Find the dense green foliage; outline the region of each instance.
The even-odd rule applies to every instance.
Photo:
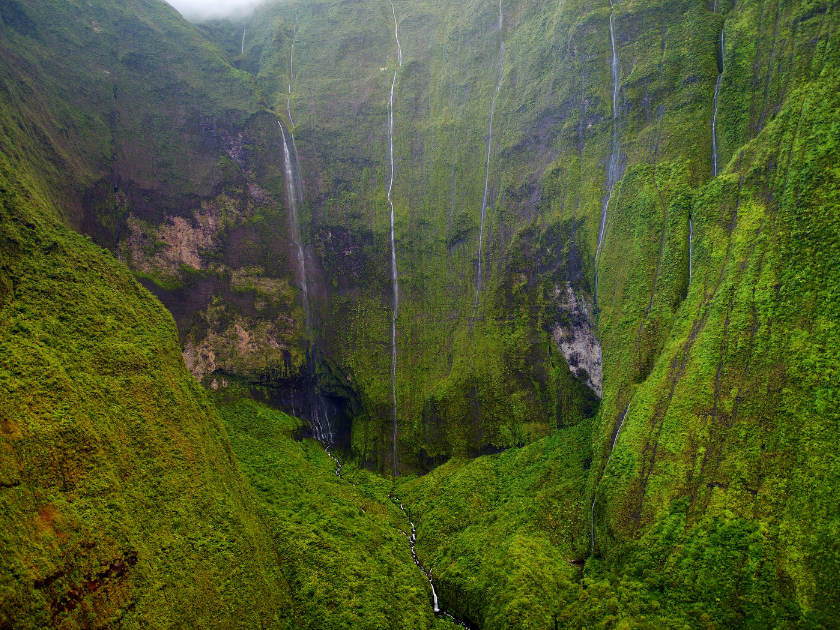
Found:
[[[270,538],[260,524],[247,483],[241,477],[216,412],[183,363],[172,317],[109,253],[42,213],[33,175],[3,156],[0,166],[0,217],[3,260],[0,279],[0,540],[0,626],[5,628],[78,627],[274,627],[290,602]]]
[[[300,628],[452,628],[445,619],[435,620],[430,603],[431,595],[427,580],[413,562],[406,534],[410,529],[407,518],[389,498],[390,482],[350,464],[342,469],[342,479],[335,474],[335,463],[318,443],[310,440],[295,441],[294,436],[300,428],[300,421],[263,405],[239,398],[229,390],[217,398],[222,419],[228,430],[234,452],[258,497],[260,513],[271,534],[294,597],[294,626]]]
[[[264,4],[247,21],[190,25],[158,0],[6,0],[0,3],[0,322],[0,626],[427,627],[450,625],[430,613],[428,584],[411,561],[404,516],[387,498],[397,490],[419,524],[418,554],[435,577],[445,608],[483,628],[837,628],[840,615],[838,405],[840,246],[840,74],[837,3],[784,0],[629,2],[478,0],[404,2],[329,0]],[[257,394],[294,408],[304,369],[315,368],[322,390],[342,402],[349,435],[344,480],[316,442],[295,440],[300,421],[242,397]],[[388,96],[394,71],[396,246],[401,298],[397,329],[397,440],[392,437]],[[315,331],[304,331],[303,279],[291,233],[279,121],[294,133],[305,195],[299,217]],[[555,333],[586,319],[604,351],[601,401],[565,361]],[[609,204],[595,292],[595,249],[603,201]],[[180,349],[193,373],[215,388],[216,409],[183,365]],[[611,26],[620,79],[613,111]],[[607,169],[616,148],[619,180],[608,195]],[[719,172],[712,178],[712,118],[716,120]],[[365,469],[390,472],[392,465],[404,478],[394,486]],[[176,321],[135,281],[131,271],[169,307]],[[479,235],[487,164],[487,224]],[[394,13],[404,61],[397,64]],[[496,103],[488,153],[490,102]]]

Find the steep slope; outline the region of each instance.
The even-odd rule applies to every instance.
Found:
[[[182,245],[176,256],[196,249],[186,236],[202,229],[178,214],[204,200],[203,212],[237,186],[242,209],[260,194],[218,149],[218,134],[205,142],[181,131],[198,122],[197,112],[178,107],[185,95],[214,98],[199,129],[214,133],[212,114],[260,125],[262,120],[282,140],[275,117],[261,112],[250,81],[219,58],[218,50],[161,3],[2,3],[0,90],[0,527],[0,628],[181,627],[232,628],[340,627],[385,628],[398,617],[405,627],[429,628],[435,624],[423,579],[398,528],[406,529],[400,512],[340,486],[339,517],[369,506],[377,517],[367,520],[364,540],[343,528],[311,531],[291,524],[296,519],[321,519],[317,502],[278,513],[265,506],[281,496],[295,496],[299,476],[308,473],[308,498],[335,494],[330,470],[319,477],[298,452],[282,482],[274,474],[271,498],[261,501],[259,479],[243,477],[218,412],[185,364],[172,315],[107,251],[67,227],[86,229],[125,260],[133,260],[120,244],[127,226],[160,213]],[[360,574],[350,583],[340,571],[321,572],[319,554],[297,554],[322,535],[347,558],[357,558],[378,539],[387,553],[378,557],[377,572]],[[261,417],[246,405],[223,413],[239,447],[242,433],[270,434],[272,415]],[[294,446],[288,418],[280,440],[241,452],[248,474],[257,466],[248,453],[281,460]],[[180,270],[168,277],[157,266],[144,275],[180,286],[186,296],[209,274]],[[309,593],[313,580],[340,598],[353,591],[354,609],[336,617],[330,600]],[[286,284],[293,315],[303,311]],[[256,303],[266,296],[254,290],[247,298]],[[248,220],[268,223],[256,210]],[[386,587],[378,572],[393,576]],[[278,238],[270,222],[264,232]],[[233,201],[222,209],[236,214]]]
[[[51,204],[42,175],[50,166],[34,141],[36,128],[17,115],[4,89],[2,109],[3,132],[0,162],[0,233],[2,252],[0,283],[0,516],[2,527],[0,561],[0,626],[5,628],[150,626],[155,627],[200,626],[219,628],[283,627],[292,603],[271,542],[259,520],[249,488],[240,475],[224,431],[203,390],[185,368],[171,315],[108,252],[54,220],[62,209]]]

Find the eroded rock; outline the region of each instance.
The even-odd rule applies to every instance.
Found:
[[[553,327],[552,334],[571,371],[601,398],[602,395],[602,355],[600,342],[594,333],[591,318],[584,299],[576,294],[568,281],[564,288],[556,287],[555,294],[561,310],[567,316]]]

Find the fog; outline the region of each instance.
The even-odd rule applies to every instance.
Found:
[[[243,17],[249,14],[253,8],[265,0],[166,0],[170,5],[180,12],[182,16],[189,20],[194,21],[226,17]]]

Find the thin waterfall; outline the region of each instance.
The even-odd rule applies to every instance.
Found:
[[[717,130],[716,128],[719,102],[719,93],[723,74],[725,47],[724,32],[721,30],[721,60],[720,71],[718,75],[715,87],[713,104],[714,103],[712,123],[712,155],[713,177],[718,176],[718,153]]]
[[[501,87],[504,68],[505,43],[502,39],[499,55],[499,69],[498,78],[494,94],[491,101],[489,116],[488,140],[485,165],[485,174],[483,196],[480,215],[480,226],[476,291],[473,314],[473,322],[477,318],[477,314],[482,286],[482,266],[483,234],[485,226],[489,184],[489,176],[492,142],[493,126],[495,103]],[[499,1],[499,13],[498,28],[501,34],[503,23],[502,3]]]
[[[398,35],[398,23],[395,12],[395,7],[392,0],[390,0],[394,22],[395,28],[395,38],[397,47],[398,59],[398,63],[401,68],[403,61],[403,57],[400,43]]]
[[[619,115],[618,101],[620,78],[620,67],[616,44],[614,22],[614,11],[611,11],[609,19],[611,50],[612,114],[613,122],[612,126],[611,149],[607,167],[607,177],[606,184],[607,192],[602,202],[595,258],[595,298],[597,303],[598,289],[598,263],[604,239],[607,222],[607,214],[614,187],[621,175],[620,158],[619,133],[617,120]],[[611,9],[615,6],[611,0],[610,4]]]
[[[393,289],[393,310],[391,330],[392,353],[391,374],[393,413],[393,441],[392,452],[394,477],[397,477],[397,385],[396,378],[397,356],[396,326],[399,307],[399,288],[395,241],[395,208],[392,196],[394,181],[394,114],[393,109],[395,85],[397,77],[397,70],[395,70],[392,80],[389,99],[389,143],[390,165],[390,178],[387,196],[390,207],[391,272]],[[398,25],[393,0],[391,0],[392,12],[394,19],[398,58],[398,65],[402,66],[402,53],[398,35]]]
[[[689,284],[692,278],[693,254],[693,222],[691,217],[689,217]]]
[[[246,30],[247,26],[245,26],[244,28],[243,26],[243,31],[241,47],[241,54],[245,55],[244,54],[244,46]]]
[[[287,93],[287,115],[291,126],[290,133],[293,133],[295,125],[291,112],[290,103],[290,99],[292,87],[292,82],[294,78],[294,68],[293,64],[294,48],[298,23],[298,18],[296,13],[293,32],[293,36],[290,53],[289,72],[289,79]]]
[[[307,275],[304,251],[299,229],[298,216],[298,205],[303,199],[302,182],[299,171],[295,166],[283,125],[278,121],[283,141],[284,159],[284,172],[290,216],[291,235],[297,251],[305,315],[305,322],[307,337],[310,337],[311,327]]]
[[[611,441],[610,452],[605,467],[605,471],[609,463],[616,443],[629,411],[630,404],[629,402],[623,413],[617,430]],[[590,509],[591,520],[590,518],[591,542],[591,554],[594,554],[595,535],[594,534],[594,509],[596,502],[596,498],[598,487],[596,484]]]

